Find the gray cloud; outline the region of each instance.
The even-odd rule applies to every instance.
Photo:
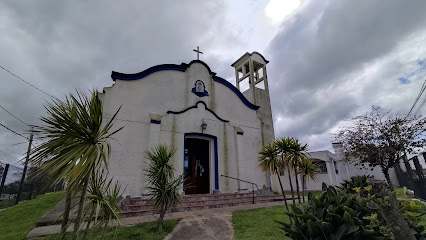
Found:
[[[256,45],[257,42],[267,43],[258,28],[267,22],[258,20],[266,3],[253,1],[230,2],[226,1],[159,1],[143,2],[134,0],[125,2],[107,1],[66,2],[43,0],[35,2],[9,0],[0,2],[0,64],[47,92],[59,96],[79,88],[85,90],[96,88],[100,90],[112,84],[110,77],[111,70],[129,73],[139,72],[156,64],[188,62],[195,58],[192,49],[199,45],[204,53],[202,59],[220,76],[234,82],[234,74],[230,64],[245,52],[262,51],[265,46]],[[407,111],[418,90],[417,86],[424,71],[419,69],[419,61],[425,60],[426,18],[424,1],[388,1],[384,2],[361,1],[305,1],[303,6],[285,19],[280,28],[263,53],[269,61],[268,74],[277,136],[296,136],[309,143],[313,149],[329,148],[330,142],[330,132],[341,120],[349,118],[372,105],[401,106],[397,111]],[[30,124],[39,124],[39,117],[44,114],[43,104],[48,97],[1,70],[0,103],[7,109]],[[0,128],[0,149],[18,160],[26,150],[26,144],[12,145],[26,140]],[[0,110],[0,122],[21,133],[28,131],[27,127],[4,112]],[[409,76],[409,83],[402,85],[397,78]],[[400,46],[407,39],[412,41]]]
[[[412,1],[408,2],[398,1],[377,2],[373,1],[307,1],[297,12],[287,18],[282,24],[279,31],[266,50],[270,58],[269,73],[273,111],[276,120],[282,119],[277,127],[277,135],[294,136],[307,140],[315,136],[322,136],[316,141],[309,144],[315,149],[322,148],[330,146],[330,130],[341,121],[360,113],[360,109],[365,109],[376,103],[387,94],[394,95],[399,93],[382,91],[381,86],[397,80],[391,73],[392,69],[380,69],[380,75],[375,80],[369,77],[375,75],[373,71],[362,78],[358,78],[377,61],[383,61],[398,45],[401,41],[405,40],[415,32],[425,29],[426,16],[424,12],[426,8],[426,1]],[[412,90],[413,95],[418,90]],[[361,81],[356,83],[352,81]]]

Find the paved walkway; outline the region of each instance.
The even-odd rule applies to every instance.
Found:
[[[192,240],[200,239],[207,240],[211,240],[220,239],[229,240],[233,239],[232,212],[235,211],[283,205],[283,201],[278,201],[276,202],[272,202],[256,204],[237,206],[225,208],[217,208],[192,211],[168,213],[165,216],[164,220],[175,219],[182,219],[175,227],[173,231],[164,239],[168,240],[181,240],[179,239]],[[26,238],[39,237],[59,233],[61,225],[52,225],[48,226],[37,227],[30,231]],[[157,220],[158,214],[154,215],[130,217],[121,219],[122,225],[125,226],[130,226],[147,222],[153,222]],[[67,230],[72,232],[72,226]],[[111,226],[116,225],[116,223],[112,223]]]

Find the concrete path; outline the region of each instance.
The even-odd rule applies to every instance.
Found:
[[[173,230],[170,234],[165,237],[165,240],[196,240],[200,239],[205,240],[232,240],[234,235],[232,221],[232,213],[231,212],[227,213],[224,213],[206,216],[195,216],[182,219]]]
[[[284,205],[283,201],[279,201],[273,202],[246,205],[223,208],[216,208],[182,212],[166,213],[164,220],[177,219],[182,219],[173,230],[165,239],[170,240],[175,240],[183,239],[187,240],[194,239],[204,239],[208,240],[213,239],[233,239],[232,213],[233,211],[246,210],[273,206]],[[30,231],[26,238],[39,237],[59,233],[61,225],[52,225],[48,226],[37,227]],[[158,214],[154,215],[130,217],[121,219],[122,226],[130,226],[147,222],[155,222],[158,218]],[[71,225],[68,230],[69,231],[73,230]],[[111,226],[118,225],[113,222]]]

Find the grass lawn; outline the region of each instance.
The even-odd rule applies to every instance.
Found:
[[[258,240],[291,239],[284,236],[285,232],[279,228],[280,224],[276,223],[274,220],[289,222],[289,218],[283,213],[285,210],[285,205],[279,206],[264,208],[233,212],[232,218],[234,229],[234,234],[235,240]]]
[[[405,195],[403,191],[403,190],[402,186],[401,188],[395,188],[396,193],[397,197],[397,198],[404,199],[411,199],[414,197],[407,195]]]
[[[50,193],[43,195],[39,196],[32,200],[22,202],[17,205],[4,210],[0,212],[0,239],[11,240],[17,240],[26,239],[26,236],[29,232],[35,225],[38,219],[49,210],[65,197],[65,191],[60,192]]]
[[[164,223],[164,232],[156,232],[156,222],[152,222],[140,224],[134,226],[128,227],[114,227],[108,228],[104,239],[118,239],[122,240],[127,239],[131,240],[135,239],[152,240],[162,240],[167,234],[171,232],[179,220],[165,220]],[[102,233],[102,228],[90,229],[87,239],[101,239]],[[58,235],[53,235],[43,238],[34,238],[34,240],[56,240],[60,239]],[[71,233],[67,233],[66,239],[71,239]],[[84,232],[80,232],[79,238],[82,239],[83,233]]]
[[[14,205],[15,203],[15,199],[8,199],[4,200],[0,200],[0,209],[8,208],[9,207]]]

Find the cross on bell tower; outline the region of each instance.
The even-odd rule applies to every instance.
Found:
[[[197,52],[197,60],[199,60],[199,55],[200,53],[203,54],[203,52],[199,51],[199,46],[197,46],[197,49],[193,49],[194,52]]]

